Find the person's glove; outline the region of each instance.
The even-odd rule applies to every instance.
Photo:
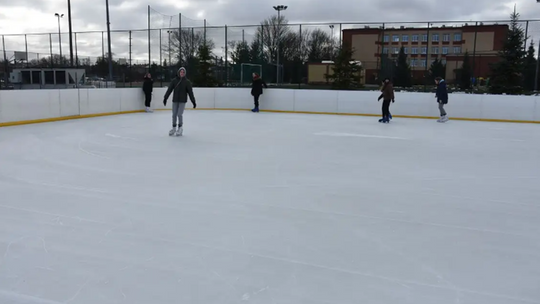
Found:
[[[394,101],[396,100],[392,99],[392,103],[396,102]]]
[[[193,105],[194,110],[197,106],[196,102],[193,101],[192,103]]]
[[[165,98],[163,101],[164,107],[165,105],[166,107],[167,101]]]

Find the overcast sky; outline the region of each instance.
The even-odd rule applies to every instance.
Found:
[[[285,4],[289,7],[284,13],[290,23],[343,22],[383,22],[449,20],[466,20],[475,21],[508,19],[515,3],[522,19],[540,19],[540,5],[534,0],[518,0],[514,1],[498,0],[462,0],[446,1],[424,0],[382,0],[378,1],[356,0],[286,0],[274,3],[258,0],[128,0],[110,0],[111,30],[130,29],[147,29],[147,8],[149,4],[152,8],[151,21],[153,27],[178,27],[178,13],[183,14],[183,26],[202,26],[205,18],[210,26],[259,24],[259,22],[275,13],[271,5]],[[61,21],[62,32],[67,32],[67,0],[0,0],[0,34],[51,33],[58,33],[58,21],[54,13],[66,14]],[[88,31],[106,31],[105,0],[100,0],[100,5],[90,1],[72,0],[73,32]],[[89,56],[98,57],[102,52],[101,33],[94,34],[80,34],[77,38],[79,57]],[[28,35],[28,53],[40,53],[40,57],[49,56],[49,35],[40,36]],[[147,32],[133,32],[132,43],[133,59],[147,59]],[[128,32],[112,34],[113,53],[118,57],[127,58],[129,49]],[[20,36],[6,36],[6,49],[10,51],[25,51],[24,35]],[[224,44],[224,29],[209,29],[206,34],[215,40],[218,51]],[[159,32],[152,32],[152,58],[159,58]],[[231,28],[228,34],[228,40],[240,40],[242,36],[242,28]],[[534,37],[540,37],[540,21],[530,24],[529,33]],[[67,34],[62,36],[63,54],[69,54]],[[58,42],[58,34],[53,34],[53,53],[59,53]],[[254,28],[245,27],[245,40],[250,39]],[[162,44],[168,38],[165,29],[162,33]],[[316,25],[304,26],[303,29],[316,29]],[[327,25],[319,27],[330,32]],[[36,58],[38,54],[30,54],[30,59]],[[175,16],[171,18],[156,12]]]

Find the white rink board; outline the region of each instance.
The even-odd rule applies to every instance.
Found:
[[[20,90],[12,91],[0,91],[0,123],[42,119],[52,119],[60,117],[94,115],[119,112],[140,111],[144,109],[144,97],[141,88],[125,88],[119,89]],[[260,99],[261,110],[296,112],[381,115],[381,102],[376,101],[380,93],[376,91],[346,91],[275,89],[270,88],[265,90]],[[451,118],[540,122],[540,113],[539,98],[534,96],[477,95],[465,94],[450,94],[450,99],[446,109]],[[253,99],[248,88],[193,88],[200,109],[233,109],[248,110],[253,108]],[[396,92],[396,102],[391,105],[391,111],[394,116],[425,117],[439,117],[438,106],[432,93],[418,93]],[[167,88],[154,88],[152,107],[156,109],[167,109],[173,107],[170,98],[167,105],[163,106],[163,97]],[[191,108],[190,103],[187,108]]]

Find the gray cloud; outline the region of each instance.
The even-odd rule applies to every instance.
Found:
[[[312,0],[292,0],[267,4],[261,1],[245,0],[207,0],[189,1],[189,6],[183,9],[175,8],[183,2],[162,0],[151,3],[152,10],[151,21],[153,28],[166,27],[178,27],[178,13],[182,13],[182,26],[203,26],[203,19],[196,16],[202,11],[208,22],[207,36],[215,41],[217,54],[226,45],[224,28],[210,28],[214,26],[229,25],[227,41],[246,39],[251,40],[257,25],[264,19],[276,13],[271,6],[277,4],[284,4],[290,6],[283,14],[292,23],[313,22],[381,22],[445,20],[466,20],[475,21],[499,19],[508,19],[514,1],[500,0],[457,0],[452,3],[428,0],[394,0],[376,1],[358,0],[354,2],[347,0],[322,1],[315,4]],[[81,57],[89,57],[96,58],[102,55],[101,31],[106,31],[105,6],[89,1],[72,1],[73,25],[75,32],[94,30],[98,33],[77,33],[77,50]],[[122,30],[147,28],[147,1],[139,0],[124,1],[110,0],[111,29],[115,31],[112,35],[112,50],[117,58],[129,58],[129,32],[116,32]],[[9,27],[11,16],[2,11],[17,8],[31,8],[53,17],[55,11],[66,13],[65,1],[47,0],[20,0],[0,4],[0,32],[18,32]],[[148,44],[147,31],[132,31],[132,58],[142,60],[147,60]],[[29,52],[34,53],[30,58],[36,58],[38,52],[42,56],[47,56],[50,52],[49,35],[27,36]],[[518,10],[521,14],[522,19],[535,18],[540,11],[540,5],[533,1],[517,0]],[[7,50],[25,51],[24,35],[6,37]],[[156,30],[151,33],[151,52],[154,59],[160,58],[160,32]],[[540,22],[530,23],[529,35],[540,38]],[[303,25],[302,30],[311,30],[318,28],[330,31],[327,25]],[[42,31],[56,33],[55,21],[49,21]],[[68,54],[68,34],[62,34],[63,53]],[[53,34],[53,52],[58,53],[58,34]],[[36,18],[23,21],[36,27],[43,21]],[[161,30],[162,45],[167,43],[167,30]],[[63,18],[62,31],[67,32],[67,18]],[[352,27],[352,24],[344,24],[343,28]],[[233,27],[237,25],[255,25],[253,26]],[[291,29],[299,30],[297,26]]]

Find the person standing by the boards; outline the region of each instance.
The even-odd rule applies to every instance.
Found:
[[[172,128],[169,132],[169,136],[182,136],[183,132],[183,115],[187,101],[188,95],[193,105],[193,108],[196,108],[196,101],[193,93],[193,89],[191,81],[186,77],[186,69],[182,66],[178,71],[177,77],[173,79],[169,85],[164,97],[163,103],[166,107],[167,100],[172,92],[173,96],[172,119]]]
[[[144,93],[145,97],[145,104],[146,112],[152,112],[151,108],[151,104],[153,88],[153,80],[150,73],[147,73],[144,77],[143,85],[142,89]]]
[[[449,119],[446,112],[444,108],[444,105],[448,103],[448,95],[447,86],[445,80],[441,77],[435,77],[435,82],[437,85],[436,93],[436,97],[440,113],[440,119],[437,120],[437,122],[447,122]]]
[[[381,92],[382,92],[378,99],[378,100],[383,99],[382,112],[382,119],[379,120],[379,122],[384,123],[389,123],[390,118],[391,120],[391,115],[389,110],[390,104],[390,102],[395,102],[395,99],[393,86],[389,78],[385,78]]]
[[[260,95],[264,94],[263,93],[263,85],[265,87],[264,88],[268,88],[267,84],[265,82],[257,73],[253,73],[252,76],[253,77],[252,84],[251,95],[253,96],[254,100],[254,107],[251,112],[259,112],[259,101]]]

